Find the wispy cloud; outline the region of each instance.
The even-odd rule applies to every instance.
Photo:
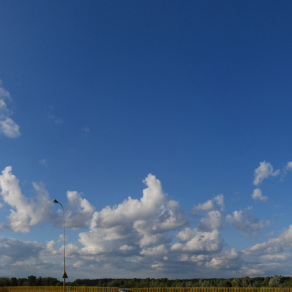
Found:
[[[251,195],[254,200],[267,201],[268,197],[266,196],[264,196],[263,197],[262,192],[259,188],[255,188],[252,194],[253,195]]]
[[[61,118],[57,117],[56,116],[53,111],[54,109],[54,107],[53,106],[49,106],[48,118],[54,123],[54,124],[59,125],[63,124],[63,120]]]
[[[263,161],[262,163],[261,161],[259,167],[255,169],[254,175],[254,179],[253,184],[257,186],[258,185],[264,181],[262,180],[264,180],[271,176],[276,176],[280,174],[280,170],[276,170],[274,171],[273,167],[269,162]]]
[[[42,166],[47,166],[47,159],[44,158],[44,159],[39,160],[39,164],[44,165]]]
[[[84,127],[81,129],[83,133],[87,134],[91,131],[90,130],[89,128],[85,126],[86,127]]]
[[[20,128],[18,124],[11,118],[12,112],[12,111],[8,109],[7,105],[7,101],[11,101],[12,100],[10,94],[7,90],[2,87],[2,83],[0,79],[0,132],[6,136],[11,138],[15,138],[19,136],[20,136]]]
[[[268,226],[269,226],[269,222],[267,221],[262,220],[258,218],[251,212],[251,208],[247,208],[244,210],[234,211],[231,215],[227,215],[226,219],[228,223],[233,225],[239,232],[242,232],[251,235],[256,235],[258,231],[262,230],[263,229]]]

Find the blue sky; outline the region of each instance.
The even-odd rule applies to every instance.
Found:
[[[290,1],[30,1],[0,1],[0,172],[1,209],[0,268],[1,276],[51,276],[62,279],[62,214],[60,208],[51,202],[55,198],[65,206],[66,232],[67,272],[71,281],[77,278],[157,277],[180,278],[289,275],[292,259],[292,228],[291,201],[292,179],[291,134],[292,126],[291,110],[292,26]]]

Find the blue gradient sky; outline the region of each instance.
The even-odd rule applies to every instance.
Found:
[[[61,214],[58,206],[51,204],[54,197],[66,208],[68,263],[68,279],[110,277],[167,277],[171,278],[287,275],[291,269],[292,236],[291,193],[292,188],[291,125],[292,3],[288,1],[29,1],[0,1],[0,171],[1,209],[0,269],[2,276],[51,276],[62,278]]]

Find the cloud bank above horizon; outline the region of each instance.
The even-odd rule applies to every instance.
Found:
[[[121,276],[156,276],[175,275],[178,268],[181,275],[213,275],[247,275],[252,276],[269,274],[285,266],[290,266],[292,246],[292,225],[288,226],[278,236],[242,249],[232,246],[225,237],[226,230],[233,229],[233,234],[243,234],[247,237],[256,237],[258,233],[270,225],[270,221],[258,218],[254,213],[252,207],[248,206],[228,213],[225,206],[223,193],[192,206],[192,210],[183,210],[178,201],[171,199],[163,190],[161,182],[151,173],[143,181],[145,185],[140,199],[127,198],[117,205],[104,207],[99,211],[77,191],[68,191],[65,207],[65,216],[66,228],[77,235],[77,241],[67,237],[66,249],[68,270],[76,277],[80,277],[80,267],[84,276],[97,268],[102,271],[100,275],[109,277],[115,274]],[[42,183],[32,182],[36,193],[36,197],[27,197],[22,193],[19,181],[12,172],[12,166],[7,166],[0,176],[0,187],[3,207],[10,208],[10,213],[7,217],[7,221],[1,225],[2,229],[19,233],[29,233],[36,225],[51,224],[58,227],[62,227],[62,211],[54,209],[52,199]],[[54,274],[59,264],[59,259],[62,254],[62,243],[58,239],[49,241],[45,244],[2,237],[0,237],[0,249],[4,255],[1,265],[6,266],[11,273],[16,266],[30,268],[37,264],[41,272]],[[266,179],[275,173],[270,163],[261,162],[254,174],[255,181]],[[252,199],[267,203],[258,187],[252,195]],[[287,171],[290,161],[282,172]],[[269,265],[273,259],[273,266]],[[17,248],[17,253],[13,252]]]

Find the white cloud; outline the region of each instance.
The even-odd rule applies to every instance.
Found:
[[[164,264],[162,263],[154,263],[156,264],[152,264],[151,267],[154,269],[158,269],[158,270],[164,267]]]
[[[182,242],[186,242],[192,239],[197,233],[197,229],[192,229],[188,227],[184,229],[179,232],[176,237]]]
[[[143,191],[143,195],[140,200],[134,199],[130,197],[117,206],[111,207],[107,206],[99,212],[95,212],[92,219],[89,232],[79,233],[79,242],[85,247],[81,250],[85,253],[94,254],[109,253],[121,253],[121,246],[132,246],[132,252],[138,255],[142,251],[145,256],[148,250],[157,246],[161,246],[171,241],[169,237],[169,232],[176,230],[187,223],[186,216],[176,201],[168,199],[167,195],[163,193],[160,181],[153,175],[149,174],[144,181],[147,187]]]
[[[82,198],[80,194],[75,191],[68,191],[67,194],[68,203],[66,209],[66,213],[65,220],[67,229],[68,228],[77,229],[84,228],[88,227],[92,218],[95,209],[86,199]]]
[[[255,200],[267,201],[268,197],[267,196],[263,196],[262,193],[262,191],[258,188],[254,189],[254,190],[251,196],[253,196],[251,197]]]
[[[0,99],[2,100],[6,99],[11,100],[11,96],[9,92],[2,87],[2,83],[0,79]],[[1,109],[1,104],[0,107]]]
[[[263,274],[278,274],[284,273],[290,267],[292,258],[291,252],[292,250],[292,225],[290,225],[288,229],[283,230],[278,237],[272,238],[265,242],[258,243],[242,251],[244,263],[242,270],[246,272],[251,268],[255,268]],[[247,262],[249,265],[248,267]]]
[[[286,250],[292,250],[292,225],[290,225],[288,229],[286,229],[276,238],[272,238],[270,239],[266,242],[256,244],[253,246],[245,250],[246,253],[251,254],[261,254],[265,255],[270,254],[276,254],[276,255]]]
[[[128,198],[119,204],[112,207],[108,206],[98,211],[80,194],[74,191],[67,191],[67,202],[64,202],[67,228],[75,229],[86,228],[89,229],[79,233],[79,242],[73,242],[68,232],[66,251],[68,268],[70,267],[70,277],[84,277],[98,266],[103,272],[105,277],[113,273],[123,276],[134,277],[142,273],[151,276],[163,277],[177,274],[191,276],[195,271],[200,278],[207,273],[216,276],[226,272],[230,275],[252,275],[275,272],[292,260],[292,226],[276,237],[242,250],[236,250],[223,240],[221,229],[223,224],[227,228],[233,225],[239,232],[254,235],[269,224],[270,222],[261,220],[251,213],[250,209],[236,211],[225,217],[224,202],[224,196],[220,195],[195,206],[196,217],[189,216],[194,222],[188,220],[187,213],[181,210],[178,202],[170,199],[163,191],[160,181],[154,176],[149,174],[144,182],[146,186],[140,199]],[[19,186],[19,181],[12,173],[11,167],[6,167],[0,176],[0,183],[1,193],[4,203],[12,209],[8,217],[9,227],[14,231],[29,232],[32,226],[46,222],[53,222],[61,227],[62,219],[62,210],[54,206],[44,185],[40,183],[32,183],[37,195],[32,198],[23,195]],[[4,256],[0,263],[0,269],[5,264],[30,271],[35,267],[51,275],[60,268],[63,250],[62,241],[52,240],[43,245],[32,242],[14,242],[9,239],[0,239],[0,251]],[[13,251],[16,246],[22,252],[26,252],[26,248],[32,250],[17,260],[18,253]],[[82,275],[79,274],[82,266]],[[272,269],[270,262],[274,264]]]
[[[223,210],[224,208],[224,198],[223,194],[221,194],[211,199],[213,200],[209,200],[202,204],[195,205],[193,208],[192,214],[195,216],[199,215],[200,213],[200,212],[216,210],[218,206]]]
[[[242,210],[239,211],[235,211],[234,210],[233,215],[227,215],[226,217],[226,221],[231,224],[233,224],[236,229],[240,232],[242,232],[248,234],[255,235],[256,233],[264,228],[269,225],[268,221],[259,220],[261,219],[255,217],[250,211],[251,210],[246,210],[245,212]]]
[[[210,231],[219,228],[222,224],[222,214],[217,210],[212,211],[208,212],[207,216],[201,219],[199,224],[199,228],[204,231]]]
[[[35,199],[30,199],[30,204],[34,207],[34,211],[31,215],[31,221],[30,223],[32,226],[40,223],[41,222],[47,223],[51,221],[54,216],[53,216],[52,212],[53,208],[53,204],[48,192],[45,187],[46,186],[42,183],[38,183],[34,182],[33,186],[37,193],[37,195]]]
[[[202,204],[199,204],[193,208],[194,214],[197,214],[198,211],[207,211],[214,210],[215,208],[215,206],[212,200],[209,200]]]
[[[37,196],[35,200],[29,199],[23,195],[19,186],[19,182],[17,178],[12,173],[12,167],[8,166],[2,172],[0,176],[0,182],[1,194],[3,198],[4,202],[11,206],[10,213],[8,217],[9,222],[8,227],[17,232],[29,232],[30,227],[35,225],[41,222],[46,222],[52,218],[51,212],[53,204],[49,198],[49,195],[42,184],[33,183],[34,188],[37,192]]]
[[[0,80],[0,132],[6,136],[11,138],[15,138],[19,136],[20,134],[20,128],[18,124],[12,119],[10,117],[13,113],[8,109],[6,101],[11,99],[10,93],[2,87],[2,84]]]
[[[130,251],[134,249],[134,247],[126,245],[124,245],[120,247],[121,252],[122,251],[126,251],[124,252]]]
[[[210,232],[201,232],[196,229],[186,231],[190,234],[191,234],[191,238],[187,241],[180,242],[176,243],[171,246],[171,250],[176,251],[199,253],[205,254],[203,253],[211,253],[218,252],[222,249],[223,245],[223,241],[217,229]],[[177,237],[179,238],[182,236],[180,235]]]
[[[34,226],[40,223],[46,223],[54,221],[57,225],[62,226],[62,213],[60,210],[57,217],[53,214],[54,205],[50,197],[48,192],[43,184],[34,182],[33,186],[37,194],[35,198],[28,198],[22,194],[19,184],[19,182],[15,175],[12,174],[12,166],[7,166],[2,172],[0,176],[0,184],[1,194],[4,201],[7,204],[11,207],[10,214],[7,219],[9,223],[7,227],[16,232],[22,232],[26,233],[30,231],[30,227]],[[67,228],[78,229],[88,227],[91,221],[94,212],[94,208],[87,200],[82,198],[77,192],[68,191],[67,194],[68,203],[66,207],[65,221]]]
[[[289,173],[292,169],[292,161],[289,161],[285,166],[283,169],[283,173],[282,177],[285,177],[287,174],[288,171]]]
[[[19,125],[14,122],[11,118],[6,117],[5,119],[1,120],[0,121],[0,132],[1,132],[6,136],[12,138],[18,137],[20,134],[20,130]]]
[[[229,251],[225,252],[224,252],[214,257],[212,257],[211,261],[206,264],[207,267],[210,267],[216,269],[224,270],[237,269],[237,271],[240,267],[242,262],[240,258],[241,257],[241,253],[237,252],[234,248]]]
[[[286,165],[286,169],[288,170],[292,170],[292,161],[288,162]]]
[[[219,228],[221,228],[223,223],[222,217],[224,212],[224,196],[221,194],[211,199],[213,200],[209,200],[202,204],[199,204],[193,207],[192,215],[196,216],[201,218],[198,227],[203,231],[210,231]]]
[[[143,249],[140,253],[140,254],[145,255],[152,256],[163,255],[167,253],[167,250],[164,244],[158,246],[145,249]]]
[[[255,169],[254,175],[254,179],[253,183],[254,185],[258,185],[265,179],[266,179],[271,176],[276,176],[280,174],[280,170],[273,171],[273,167],[269,162],[263,161],[264,162],[260,162],[260,166],[259,167]]]
[[[222,208],[220,209],[224,209],[224,198],[223,194],[221,194],[217,196],[214,198],[214,201]]]
[[[33,206],[28,201],[25,196],[22,195],[19,185],[18,179],[11,173],[12,169],[9,165],[2,171],[2,175],[0,175],[0,180],[1,194],[5,203],[9,204],[9,205],[14,208],[10,210],[9,221],[10,228],[15,231],[22,232],[28,232],[29,230],[31,218],[31,214],[33,214]]]
[[[38,258],[40,253],[44,248],[42,245],[36,242],[21,241],[16,239],[11,239],[0,237],[0,252],[6,263],[13,263],[26,261],[32,258]]]

